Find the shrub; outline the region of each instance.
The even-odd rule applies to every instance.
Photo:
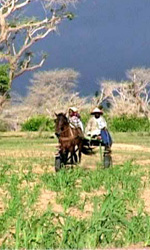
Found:
[[[22,131],[40,131],[38,130],[45,131],[54,131],[54,123],[53,119],[51,119],[43,115],[37,115],[39,116],[35,116],[30,118],[22,124]]]
[[[140,117],[130,116],[129,117],[125,115],[118,117],[112,117],[112,118],[108,115],[110,114],[106,112],[105,111],[104,116],[107,122],[109,130],[110,130],[113,132],[150,132],[150,120],[144,117]],[[85,128],[87,124],[87,123],[91,116],[90,117],[90,113],[86,112],[81,112],[81,119],[84,125]]]
[[[9,74],[8,76],[9,65],[7,64],[1,64],[0,67],[0,93],[4,94],[9,88]]]
[[[9,126],[5,121],[1,120],[0,121],[0,132],[5,132],[9,130]]]
[[[86,126],[88,121],[91,117],[90,112],[86,111],[82,111],[81,114],[81,119],[84,126],[85,128]]]
[[[144,131],[149,132],[150,130],[150,121],[146,118],[140,118],[132,116],[128,117],[126,116],[122,116],[120,117],[114,117],[110,119],[107,120],[109,125],[109,129],[114,132],[134,132]]]

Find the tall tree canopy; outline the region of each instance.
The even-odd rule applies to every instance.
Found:
[[[38,41],[44,38],[49,34],[56,31],[59,24],[65,19],[71,20],[73,18],[73,14],[68,11],[68,4],[74,4],[77,0],[1,0],[0,3],[0,61],[7,61],[9,65],[9,90],[12,84],[13,79],[14,79],[22,74],[26,71],[30,71],[42,66],[46,58],[46,55],[41,55],[40,61],[38,63],[39,58],[35,58],[35,54],[33,54],[31,47]],[[41,17],[36,17],[37,4],[41,4]],[[31,6],[33,11],[33,16],[29,15],[29,6]]]

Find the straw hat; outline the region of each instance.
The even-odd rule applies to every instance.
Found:
[[[96,107],[96,109],[95,107],[91,113],[92,116],[94,114],[97,113],[103,114],[103,110],[100,109]]]
[[[76,112],[79,110],[75,107],[69,107],[69,110],[73,110],[71,111]]]

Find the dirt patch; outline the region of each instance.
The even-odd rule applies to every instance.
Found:
[[[150,161],[149,157],[146,155],[143,154],[146,153],[150,153],[150,147],[147,147],[139,145],[126,144],[116,143],[117,144],[113,144],[112,148],[112,152],[113,164],[122,164],[126,161],[133,160],[134,162],[135,163],[141,165],[150,165]],[[146,159],[147,157],[149,158],[147,159]],[[141,159],[142,158],[144,159]]]
[[[0,189],[0,215],[4,212],[6,208],[6,203],[5,205],[4,199],[10,199],[10,195],[9,195],[8,191],[6,191],[1,188]]]
[[[53,208],[52,209],[52,210],[57,213],[63,212],[63,207],[59,204],[56,203],[56,199],[57,193],[53,191],[47,190],[43,190],[42,189],[41,194],[38,200],[38,201],[35,206],[35,207],[38,211],[43,212],[47,210],[48,206]]]
[[[150,250],[150,248],[148,247],[143,247],[137,244],[138,245],[132,245],[131,247],[117,248],[105,248],[105,250]],[[104,247],[103,249],[98,248],[98,249],[95,250],[104,250]]]
[[[146,188],[143,192],[142,196],[141,197],[144,201],[145,207],[145,211],[148,213],[150,213],[150,189],[148,188]]]
[[[16,159],[17,158],[27,158],[40,157],[38,158],[43,157],[41,158],[45,157],[49,157],[55,154],[52,152],[47,151],[35,150],[25,150],[19,149],[17,150],[6,150],[0,151],[0,156],[3,157],[12,157]]]
[[[50,166],[45,165],[47,166],[42,166],[44,165],[40,166],[39,164],[34,164],[32,167],[32,172],[36,174],[41,174],[41,175],[45,173],[46,172],[50,172],[48,173],[53,172],[54,172],[54,166],[48,165]]]
[[[100,196],[106,193],[105,189],[102,188],[98,190],[94,190],[91,192],[90,193],[84,192],[81,193],[80,198],[85,201],[84,209],[82,210],[81,210],[76,207],[72,207],[67,209],[66,214],[79,218],[83,218],[83,219],[91,216],[93,212],[93,204],[90,200],[90,198],[97,196]],[[41,213],[42,211],[42,213],[47,210],[48,207],[51,207],[53,211],[57,213],[64,212],[62,205],[56,203],[56,201],[57,193],[53,191],[47,190],[43,189],[45,190],[42,190],[40,195],[38,199],[38,201],[35,205],[35,209]]]
[[[130,155],[124,155],[118,154],[114,152],[113,151],[112,156],[113,165],[122,164],[127,161],[131,160],[132,158],[132,156]]]
[[[92,216],[92,214],[94,210],[93,203],[91,203],[90,198],[97,196],[100,196],[106,193],[105,189],[103,188],[102,188],[98,190],[93,190],[93,191],[89,193],[87,192],[82,192],[80,196],[80,197],[83,201],[86,200],[84,207],[84,209],[82,211],[77,208],[73,207],[68,209],[67,212],[69,215],[74,216],[78,218],[84,219]]]
[[[92,204],[89,202],[87,202],[84,207],[84,210],[82,211],[75,207],[70,207],[72,208],[67,209],[67,214],[68,214],[75,217],[80,219],[84,219],[90,217],[91,217],[91,216],[93,212],[93,204]]]
[[[141,157],[143,158],[147,158],[147,156],[144,156],[142,157],[142,153],[150,153],[150,147],[143,146],[139,145],[128,144],[118,143],[114,143],[112,146],[112,153],[113,165],[119,164],[123,164],[125,161],[134,160],[134,162],[140,164],[140,160],[142,164],[141,165],[147,164],[147,166],[150,162],[150,159],[141,159]],[[89,155],[83,155],[82,162],[82,166],[87,169],[96,169],[97,166],[100,162],[101,164],[101,158],[99,153],[99,149],[98,147],[93,150],[93,154]],[[104,150],[102,146],[102,151]]]
[[[100,196],[106,194],[106,190],[103,188],[102,188],[98,190],[93,190],[93,191],[89,193],[87,192],[82,192],[80,196],[82,200],[86,199],[86,197],[89,198],[97,196]]]
[[[5,209],[5,205],[3,200],[4,196],[4,192],[0,187],[0,214],[2,214],[3,213]]]
[[[86,169],[95,170],[101,161],[102,160],[99,152],[99,148],[98,147],[94,149],[92,154],[87,155],[83,154],[82,157],[81,163],[82,167]]]
[[[126,144],[119,143],[115,143],[114,145],[113,143],[112,150],[117,150],[115,149],[119,150],[123,151],[121,150],[126,151],[139,151],[146,152],[150,152],[150,148],[148,147],[138,145]]]
[[[150,159],[147,159],[143,160],[138,160],[136,161],[138,164],[143,166],[148,165],[150,166]]]
[[[46,190],[42,190],[42,191],[37,203],[36,202],[35,208],[40,212],[47,211],[45,210],[49,207],[51,207],[53,211],[57,213],[64,212],[64,211],[63,207],[59,204],[56,203],[56,201],[57,193],[53,191]],[[84,211],[82,211],[75,207],[70,207],[72,208],[67,209],[66,213],[69,215],[74,216],[78,218],[85,218],[92,215],[93,209],[93,205],[88,201],[87,201],[84,207]]]
[[[58,148],[59,146],[59,144],[57,143],[45,143],[44,146],[53,147],[54,147]]]

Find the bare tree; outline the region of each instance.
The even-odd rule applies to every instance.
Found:
[[[62,21],[62,20],[67,18],[71,20],[73,18],[73,14],[67,10],[67,5],[70,3],[75,3],[77,0],[1,0],[0,3],[0,60],[8,62],[10,67],[9,74],[9,87],[11,90],[12,81],[26,71],[31,71],[38,68],[42,66],[47,56],[43,55],[39,63],[36,63],[31,48],[36,42],[45,38],[49,34],[57,31],[57,27]],[[41,9],[43,18],[39,19],[39,18],[27,16],[29,17],[23,18],[25,12],[28,14],[28,8],[32,3],[33,14],[34,16],[36,13],[36,8],[37,4],[41,4]],[[5,100],[5,95],[0,101],[1,106]]]
[[[101,104],[107,101],[111,101],[112,97],[113,98],[112,94],[114,87],[115,89],[116,83],[112,81],[102,81],[104,82],[99,81],[100,91],[97,92],[97,96],[96,94],[91,100],[91,104],[93,107],[98,106],[96,107],[101,106]]]
[[[99,104],[107,100],[110,104],[111,106],[110,113],[117,116],[122,115],[129,115],[142,116],[149,117],[150,115],[150,69],[140,68],[136,68],[128,71],[127,74],[129,81],[122,82],[120,83],[113,81],[108,81],[100,82],[100,94],[96,99],[95,97],[95,101]]]
[[[127,75],[129,79],[131,82],[130,89],[131,87],[131,93],[136,102],[139,112],[139,113],[143,113],[146,117],[150,115],[150,69],[140,68],[136,68],[127,72]]]
[[[56,112],[67,112],[70,105],[71,106],[76,106],[80,109],[83,108],[87,98],[81,98],[78,92],[74,92],[78,81],[79,73],[71,69],[63,69],[61,70],[47,71],[43,71],[34,73],[33,78],[31,81],[33,85],[29,87],[29,91],[27,96],[23,98],[16,96],[12,97],[13,104],[8,105],[3,111],[1,118],[10,124],[14,124],[18,123],[18,125],[28,118],[34,115],[44,114],[54,118]]]
[[[79,73],[71,69],[61,69],[63,70],[45,71],[36,73],[33,75],[33,79],[31,81],[33,85],[29,87],[29,95],[25,98],[24,103],[25,107],[26,106],[32,107],[32,111],[35,107],[35,112],[39,114],[42,113],[42,114],[46,112],[47,108],[50,112],[51,116],[53,116],[55,111],[64,110],[65,112],[67,107],[68,109],[68,105],[73,104],[77,101],[78,97],[78,93],[74,93],[74,89],[77,84],[79,75],[81,75]]]

